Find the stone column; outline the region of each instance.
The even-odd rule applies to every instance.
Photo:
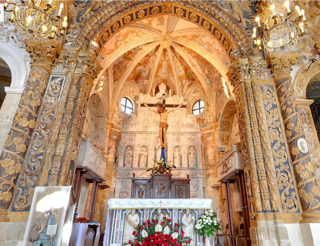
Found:
[[[292,70],[292,65],[295,65],[299,56],[298,52],[293,54],[271,55],[268,57],[271,69],[275,77],[274,79],[281,108],[281,111],[286,131],[287,142],[289,147],[296,181],[297,181],[298,191],[303,212],[302,214],[303,220],[300,222],[320,222],[320,188],[317,184],[317,178],[315,174],[315,168],[310,158],[310,153],[303,129],[301,117],[297,106],[293,88],[292,79],[289,72]]]
[[[290,160],[287,158],[288,154],[288,150],[285,145],[285,133],[283,125],[280,119],[280,110],[277,104],[277,100],[274,83],[267,68],[266,61],[260,57],[236,58],[228,73],[229,78],[234,87],[239,125],[247,197],[249,209],[250,223],[250,235],[253,245],[271,244],[275,245],[288,244],[289,242],[288,232],[284,225],[284,221],[294,220],[298,222],[300,218],[300,204],[297,195],[297,190],[293,178],[293,170]]]
[[[18,109],[15,115],[4,147],[0,159],[0,188],[0,209],[8,209],[16,183],[17,177],[21,170],[23,161],[32,135],[36,124],[37,116],[47,84],[48,78],[51,70],[52,64],[60,51],[59,43],[55,40],[45,41],[40,41],[26,40],[26,49],[33,61],[31,66],[31,70],[19,103]]]

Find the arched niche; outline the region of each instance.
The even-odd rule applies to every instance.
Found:
[[[315,108],[319,106],[318,102],[314,102],[315,97],[312,97],[310,94],[307,98],[307,88],[311,89],[317,85],[313,84],[318,80],[320,83],[320,60],[312,64],[308,64],[301,68],[298,72],[293,83],[294,91],[298,108],[302,122],[303,130],[304,131],[310,152],[310,157],[312,161],[315,165],[319,165],[320,161],[320,148],[319,135],[316,128],[312,111],[318,110],[320,109]]]
[[[233,146],[232,145],[240,141],[240,138],[238,133],[239,129],[236,116],[236,103],[235,99],[232,97],[227,100],[227,101],[224,106],[223,109],[219,122],[218,135],[218,142],[217,151],[220,153],[224,153],[229,149]]]
[[[0,59],[0,110],[1,108],[5,98],[5,87],[9,87],[11,83],[12,80],[11,79],[12,76],[11,71],[9,67],[5,61],[1,58]]]
[[[102,100],[98,94],[92,94],[89,100],[89,109],[87,113],[86,122],[84,128],[85,133],[90,137],[91,141],[100,149],[104,149],[105,147],[105,143],[106,123],[105,114]]]

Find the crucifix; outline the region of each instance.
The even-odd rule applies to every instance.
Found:
[[[164,100],[162,103],[159,103],[155,106],[159,109],[157,110],[150,108],[145,102],[144,104],[148,109],[160,115],[159,135],[159,136],[161,147],[162,149],[166,149],[166,133],[168,126],[167,121],[168,113],[175,111],[183,105],[183,103],[181,103],[178,107],[168,110],[165,109],[165,104]]]

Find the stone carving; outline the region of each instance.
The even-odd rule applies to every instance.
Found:
[[[173,165],[177,167],[180,167],[182,163],[181,164],[182,160],[181,147],[177,146],[175,148],[174,146],[173,153],[174,151],[173,156]]]
[[[132,209],[127,212],[127,213],[125,221],[124,230],[123,242],[128,244],[129,240],[134,240],[135,238],[136,237],[132,234],[135,230],[135,229],[139,224],[140,220],[138,214],[137,214],[135,209]]]
[[[189,167],[196,167],[197,165],[197,155],[196,150],[194,146],[190,146],[188,149],[188,161]]]
[[[156,188],[158,188],[158,192],[157,193],[159,197],[163,196],[164,194],[165,189],[166,187],[162,184],[164,183],[159,183],[159,186]]]
[[[124,166],[127,167],[132,167],[133,163],[133,148],[130,146],[129,145],[126,149],[125,154]]]
[[[249,19],[245,17],[244,12],[245,10],[247,13],[248,14],[252,14],[252,12],[250,8],[250,1],[228,1],[227,4],[229,3],[231,7],[231,11],[229,9],[225,9],[228,11],[232,13],[233,17],[237,20],[241,22],[246,29],[248,29],[248,26],[246,22],[249,22],[251,25],[251,21],[250,17]]]
[[[215,152],[212,146],[210,144],[207,148],[207,161],[210,162],[214,160],[214,152]]]
[[[182,231],[183,229],[185,233],[185,237],[187,237],[191,239],[191,243],[190,244],[191,246],[195,246],[196,244],[196,234],[194,230],[195,222],[195,217],[191,214],[189,209],[186,209],[186,213],[182,216],[181,223],[182,221]]]
[[[140,149],[139,156],[139,167],[147,167],[148,152],[148,148],[144,146],[143,145]]]
[[[138,194],[139,198],[143,198],[144,194],[144,189],[143,191],[141,187],[138,192]]]
[[[116,150],[114,146],[111,146],[111,147],[108,152],[107,158],[108,162],[110,162],[114,163],[115,160]]]
[[[0,183],[0,199],[1,203],[0,208],[7,209],[11,200],[17,177],[22,168],[22,162],[24,159],[30,139],[36,125],[37,114],[39,110],[47,82],[52,63],[55,60],[59,50],[59,45],[57,41],[35,42],[37,41],[26,41],[27,49],[33,60],[33,66],[23,92],[19,103],[19,107],[16,113],[4,147],[0,159],[0,174],[1,178]],[[33,172],[35,168],[31,168],[31,172]]]
[[[297,142],[298,149],[303,153],[308,153],[309,150],[308,149],[307,141],[303,138],[299,138]]]
[[[162,212],[161,208],[158,208],[156,213],[154,213],[153,218],[153,219],[158,221],[158,225],[159,223],[161,226],[161,222],[163,222],[163,218],[165,217],[170,218],[169,215],[170,214],[164,213]]]

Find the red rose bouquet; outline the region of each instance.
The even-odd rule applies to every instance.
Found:
[[[158,220],[155,220],[143,222],[143,224],[136,227],[136,231],[133,232],[135,239],[123,244],[125,245],[136,246],[178,246],[187,245],[191,243],[191,239],[184,236],[184,231],[180,230],[180,226],[177,222],[173,225],[171,224],[172,220],[164,217],[162,223],[158,223]]]

